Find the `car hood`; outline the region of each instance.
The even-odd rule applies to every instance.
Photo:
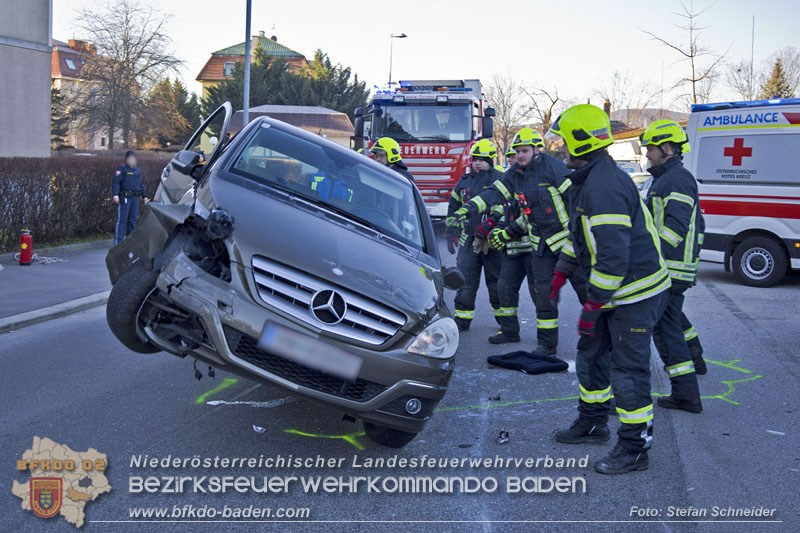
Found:
[[[237,177],[209,179],[213,199],[217,207],[227,209],[234,217],[233,239],[246,268],[250,269],[253,255],[261,255],[382,303],[407,314],[416,322],[431,314],[439,306],[442,290],[441,272],[415,260],[400,248],[385,242],[360,229],[351,229],[335,221],[341,218],[315,207],[309,208],[275,196],[262,186]]]

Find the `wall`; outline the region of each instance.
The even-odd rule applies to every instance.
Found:
[[[0,157],[24,156],[45,157],[50,156],[51,23],[52,0],[3,0],[2,15],[0,19],[0,63],[4,72],[0,78]]]

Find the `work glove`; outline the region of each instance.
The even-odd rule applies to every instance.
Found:
[[[495,249],[500,250],[504,248],[506,244],[512,240],[512,238],[509,234],[506,229],[494,228],[489,235],[489,242],[491,247]]]
[[[459,226],[463,225],[464,221],[474,213],[477,211],[477,208],[469,204],[467,204],[458,209],[454,212],[452,217],[448,217],[453,219],[453,225]]]
[[[474,237],[477,239],[481,239],[485,240],[488,239],[490,233],[497,223],[493,218],[489,217],[483,222],[477,226],[474,232]]]
[[[524,214],[510,222],[509,226],[517,233],[523,235],[527,235],[530,230],[530,224],[528,220],[528,216]]]
[[[452,237],[447,237],[447,248],[450,254],[455,254],[459,245],[459,240],[458,236],[450,236]]]
[[[559,299],[559,293],[561,289],[565,284],[567,280],[567,274],[563,272],[559,271],[555,271],[551,284],[548,296],[550,302],[552,306],[557,306]]]
[[[473,250],[475,254],[479,254],[488,255],[489,249],[490,247],[488,239],[476,238],[473,241]]]
[[[579,334],[582,336],[594,337],[595,333],[596,321],[600,318],[602,311],[601,311],[603,304],[591,301],[587,301],[584,305],[578,324]]]

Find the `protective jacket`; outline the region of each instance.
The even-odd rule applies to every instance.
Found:
[[[552,251],[557,252],[564,243],[568,235],[568,225],[569,221],[567,205],[563,198],[572,183],[567,176],[570,172],[560,160],[545,154],[539,154],[527,168],[522,169],[515,163],[489,190],[470,201],[482,212],[486,211],[489,206],[497,204],[505,205],[506,211],[519,215],[523,198],[530,211],[528,218],[530,246],[540,255],[544,252],[544,247],[539,243],[544,242]],[[513,238],[521,238],[526,234],[518,225],[510,224],[507,231]]]
[[[569,235],[562,249],[556,270],[569,273],[579,266],[589,273],[587,300],[603,304],[606,308],[642,301],[668,289],[671,285],[667,269],[660,251],[660,240],[652,218],[631,178],[618,167],[605,150],[599,150],[585,166],[570,175],[573,187]]]
[[[455,211],[470,201],[470,199],[489,190],[496,181],[500,179],[502,173],[493,168],[484,171],[467,173],[462,176],[456,184],[450,196],[448,208],[448,217],[452,217]],[[460,243],[464,245],[474,231],[476,226],[487,217],[470,217],[462,226],[460,235],[457,228],[449,228],[449,235],[458,234]],[[502,207],[499,201],[496,205],[490,205],[485,215],[495,218],[496,223],[503,214]]]
[[[388,165],[391,169],[406,177],[409,181],[413,183],[414,181],[413,175],[409,172],[408,168],[402,160],[395,162]]]
[[[667,160],[664,164],[652,167],[648,170],[654,179],[647,196],[647,205],[653,217],[656,229],[661,240],[661,250],[673,282],[694,283],[696,276],[704,226],[704,220],[700,210],[697,183],[694,177],[683,165],[679,157],[675,157]]]

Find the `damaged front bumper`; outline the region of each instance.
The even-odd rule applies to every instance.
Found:
[[[405,349],[406,343],[396,343],[393,349],[379,351],[325,337],[307,327],[254,302],[244,290],[236,290],[235,283],[228,283],[203,271],[182,252],[163,264],[156,286],[162,294],[180,308],[195,315],[205,330],[206,342],[176,345],[161,338],[151,329],[144,329],[148,338],[162,349],[178,355],[189,355],[243,376],[278,385],[299,394],[333,406],[355,417],[380,425],[410,432],[420,432],[445,393],[453,367],[453,360],[437,360],[409,353]],[[267,321],[273,324],[300,332],[364,358],[357,380],[346,380],[318,371],[265,351],[258,346],[258,340]],[[414,415],[408,412],[407,406],[412,398],[420,401],[422,407]],[[249,271],[239,266],[239,274],[250,275]]]

